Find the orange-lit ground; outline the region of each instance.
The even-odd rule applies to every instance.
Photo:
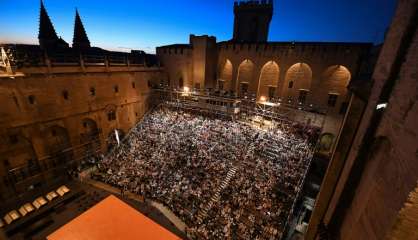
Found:
[[[114,196],[111,195],[81,215],[59,229],[47,237],[48,240],[134,240],[176,240],[181,239],[128,205]]]

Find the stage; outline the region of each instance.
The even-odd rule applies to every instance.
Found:
[[[48,236],[47,240],[102,240],[106,239],[119,240],[176,240],[181,239],[166,229],[156,223],[116,197],[111,195],[88,210],[62,227]]]

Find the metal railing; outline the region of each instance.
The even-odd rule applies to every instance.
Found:
[[[8,170],[7,173],[0,182],[1,192],[7,195],[12,195],[18,193],[17,189],[20,185],[24,185],[36,178],[49,179],[49,176],[59,176],[68,174],[68,171],[80,167],[84,164],[88,164],[88,160],[93,157],[96,157],[102,154],[100,141],[97,137],[88,142],[68,148],[36,160],[30,161],[29,163],[20,165]]]

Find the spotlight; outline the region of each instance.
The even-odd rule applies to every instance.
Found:
[[[186,86],[183,88],[184,92],[188,93],[190,91],[189,87]]]
[[[260,99],[261,102],[265,102],[266,101],[266,97],[265,96],[261,96]]]
[[[387,103],[380,103],[382,104],[378,104],[376,108],[376,110],[380,109],[384,108],[383,109],[387,107]]]

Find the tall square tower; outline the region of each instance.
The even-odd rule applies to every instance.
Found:
[[[273,13],[273,4],[272,0],[266,0],[256,1],[236,1],[234,4],[234,16],[235,14],[233,40],[237,42],[266,42],[268,39],[269,28]]]

